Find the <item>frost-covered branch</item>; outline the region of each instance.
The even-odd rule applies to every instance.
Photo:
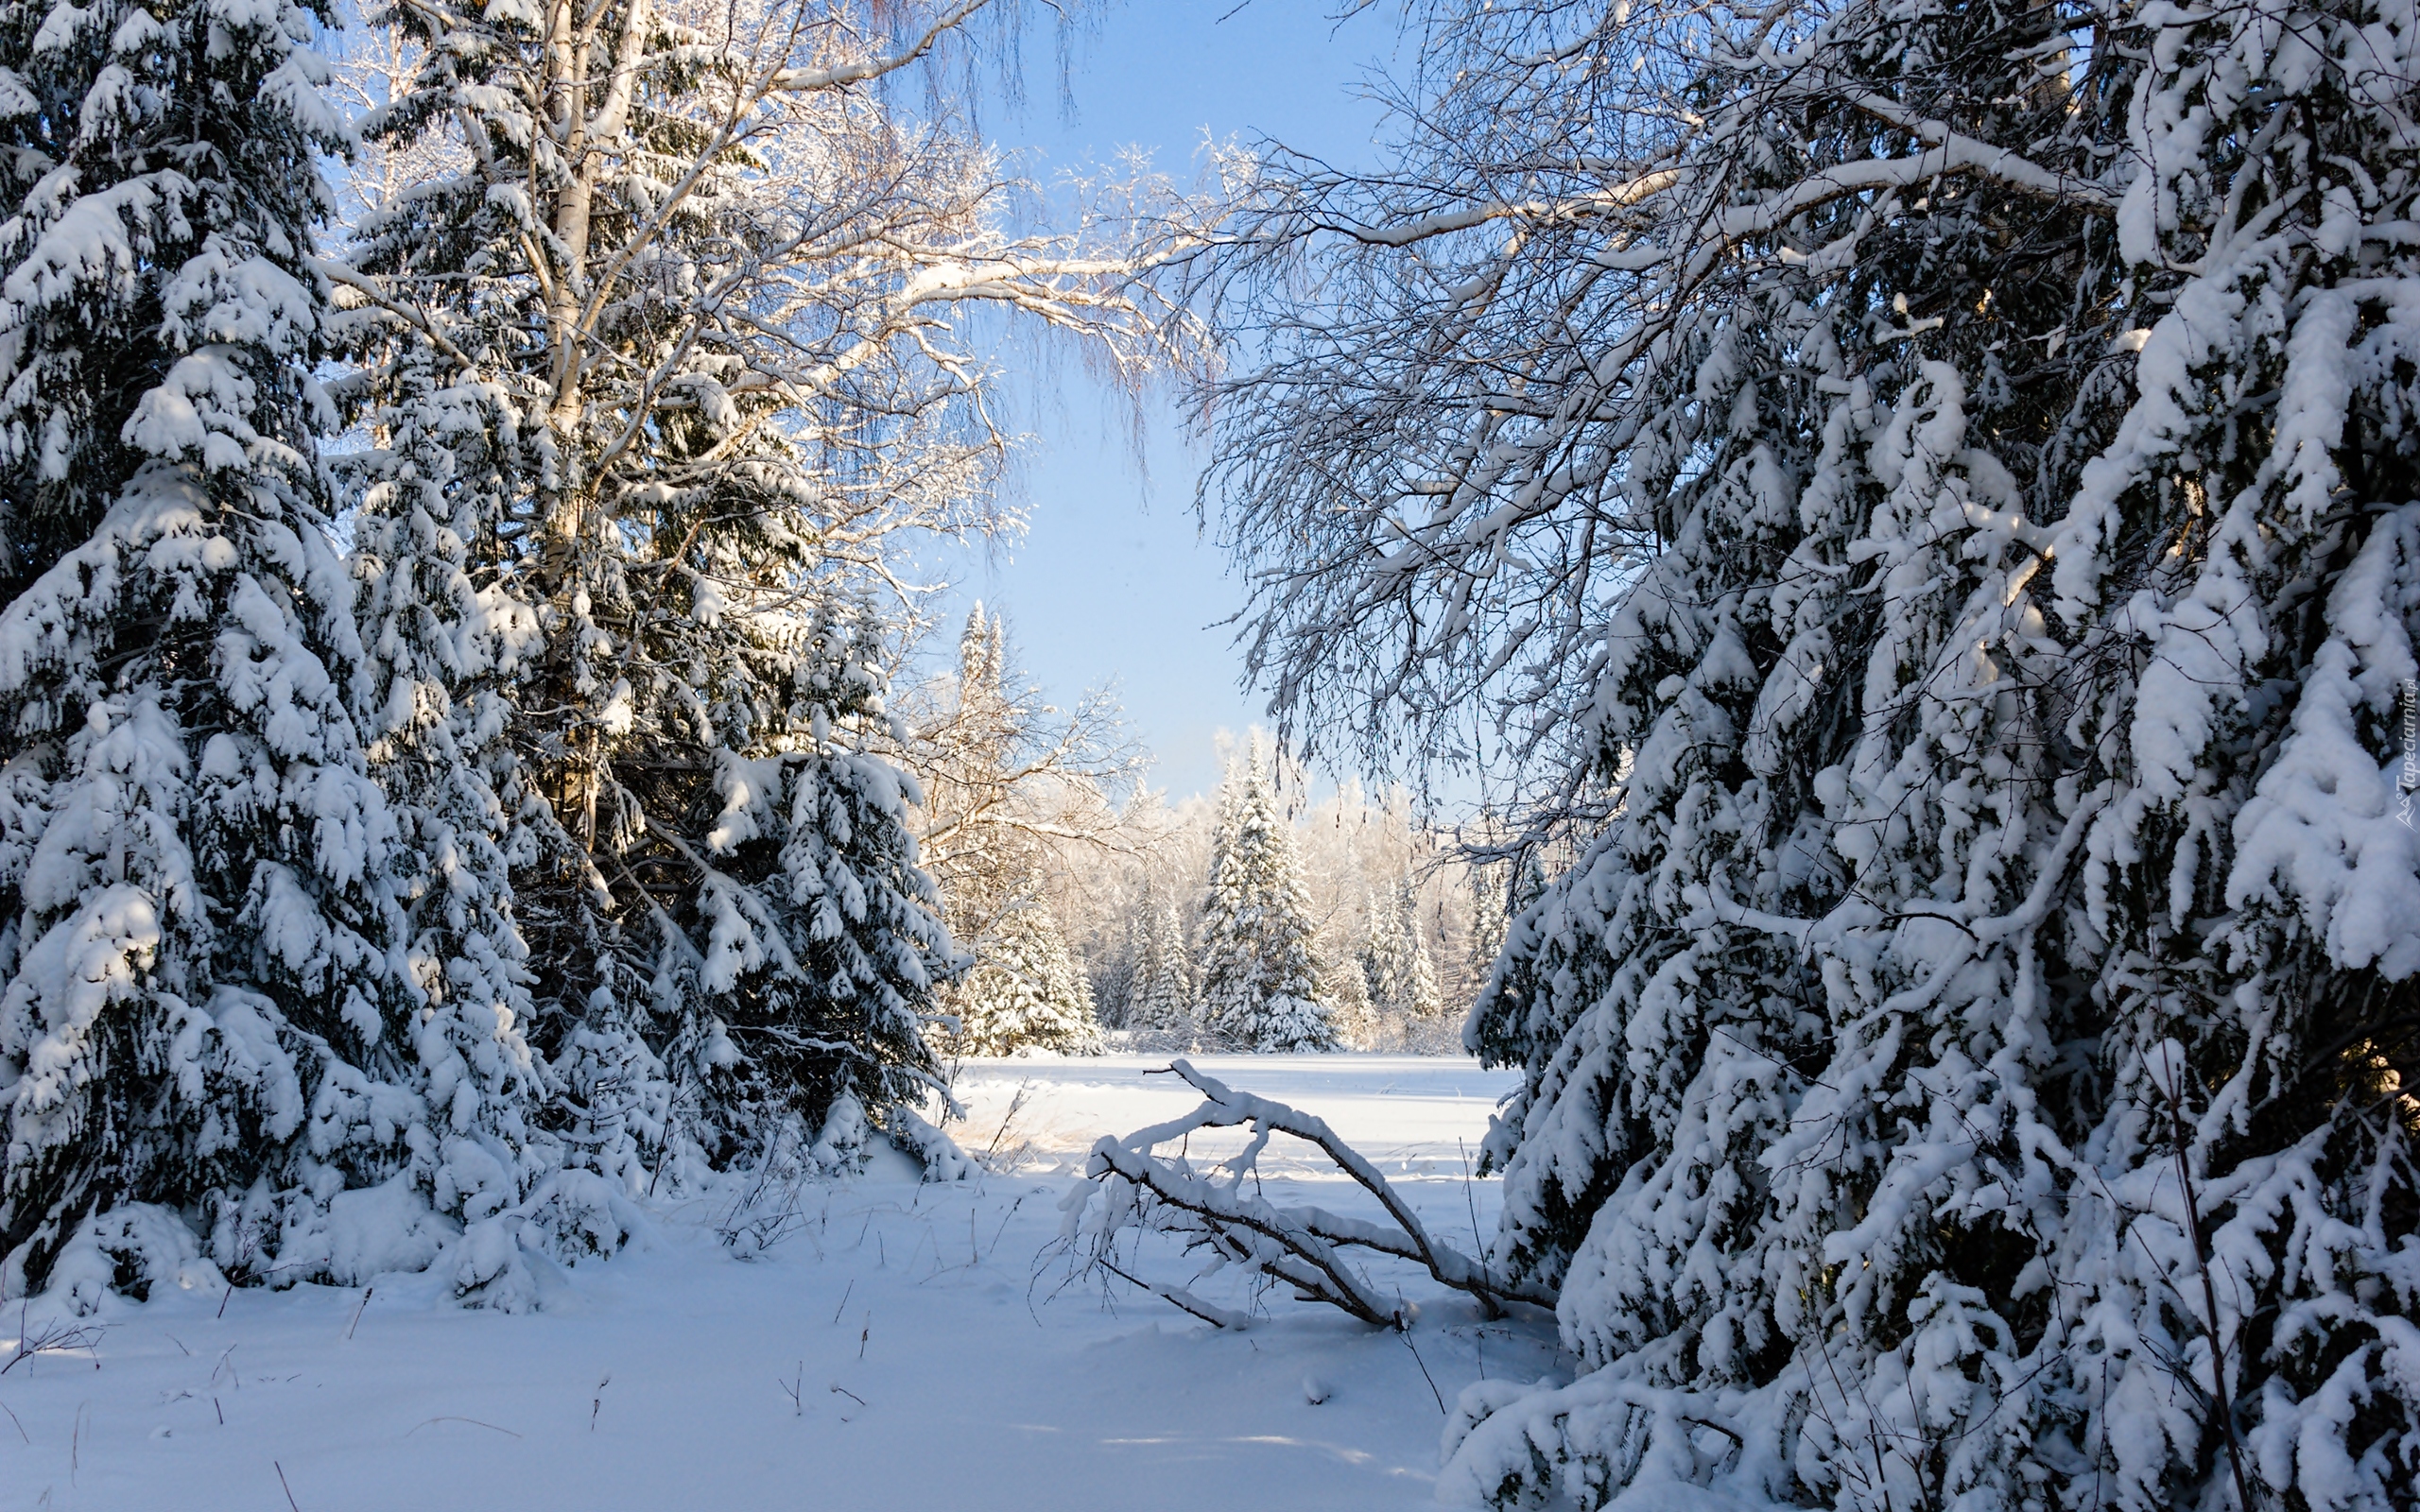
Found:
[[[1086,1180],[1068,1199],[1068,1232],[1089,1241],[1095,1260],[1122,1276],[1109,1260],[1119,1233],[1133,1227],[1184,1234],[1190,1248],[1209,1251],[1213,1269],[1236,1263],[1294,1287],[1302,1298],[1327,1302],[1372,1325],[1405,1327],[1400,1302],[1380,1293],[1345,1251],[1361,1248],[1421,1264],[1435,1280],[1476,1297],[1490,1317],[1501,1315],[1507,1302],[1553,1306],[1552,1293],[1533,1284],[1499,1280],[1487,1266],[1430,1238],[1413,1207],[1322,1120],[1283,1104],[1234,1090],[1180,1058],[1168,1069],[1204,1094],[1204,1102],[1184,1117],[1097,1143],[1086,1163]],[[1257,1159],[1279,1132],[1314,1145],[1379,1203],[1392,1224],[1372,1223],[1312,1206],[1281,1206],[1257,1194]],[[1253,1132],[1245,1152],[1221,1165],[1227,1177],[1199,1173],[1184,1157],[1161,1157],[1155,1149],[1201,1129],[1247,1126]],[[1237,1326],[1232,1314],[1215,1316],[1182,1290],[1140,1283],[1182,1308],[1227,1327]]]
[[[1611,778],[1594,690],[1624,592],[1669,541],[1679,496],[1714,484],[1690,444],[1718,421],[1676,378],[1719,334],[1703,313],[1742,287],[1819,282],[1869,251],[1894,260],[1921,219],[1958,224],[1958,245],[1997,249],[1965,258],[1961,299],[2108,239],[2125,168],[2084,144],[2090,109],[2119,83],[2099,55],[2075,67],[2019,60],[2006,97],[1972,98],[1848,37],[1888,24],[1805,5],[1743,8],[1665,0],[1612,8],[1565,0],[1513,0],[1506,5],[1411,7],[1422,68],[1381,86],[1399,133],[1382,168],[1350,173],[1272,143],[1223,158],[1234,211],[1217,246],[1184,260],[1189,293],[1225,335],[1233,365],[1204,387],[1215,455],[1199,498],[1252,570],[1242,644],[1288,730],[1306,747],[1384,769],[1481,772],[1496,797],[1552,833],[1586,827]],[[1864,320],[1913,330],[1950,297],[1939,278],[1858,294]],[[2036,348],[2028,369],[2075,370],[2101,352]],[[2031,124],[2014,143],[1993,114],[2022,106]]]

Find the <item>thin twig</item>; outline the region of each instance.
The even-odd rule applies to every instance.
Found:
[[[44,1353],[67,1351],[95,1346],[104,1332],[98,1325],[71,1324],[61,1320],[47,1321],[38,1333],[28,1326],[26,1304],[21,1300],[19,1334],[14,1349],[5,1364],[0,1364],[0,1375],[4,1375],[18,1364]]]
[[[1446,1413],[1441,1391],[1412,1342],[1409,1329],[1403,1329],[1398,1334],[1411,1353],[1426,1382],[1429,1384],[1442,1415]]]
[[[1249,1314],[1231,1312],[1201,1300],[1184,1288],[1165,1286],[1135,1276],[1105,1258],[1098,1262],[1103,1269],[1135,1286],[1159,1297],[1187,1314],[1219,1328],[1239,1332],[1249,1328]]]
[[[1021,1206],[1023,1199],[1021,1194],[1013,1201],[1010,1210],[1005,1213],[996,1229],[993,1248],[995,1254],[1007,1224]]]
[[[419,1428],[441,1422],[460,1422],[492,1430],[518,1439],[525,1435],[494,1424],[465,1417],[448,1415],[431,1418],[414,1425],[406,1434],[416,1433]]]

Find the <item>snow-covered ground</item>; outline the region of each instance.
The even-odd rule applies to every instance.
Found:
[[[967,1183],[919,1186],[904,1157],[877,1160],[863,1179],[813,1185],[767,1206],[770,1246],[743,1262],[718,1234],[730,1202],[670,1207],[640,1247],[552,1279],[544,1310],[517,1316],[465,1311],[441,1299],[435,1278],[395,1276],[371,1289],[170,1295],[105,1308],[96,1335],[17,1363],[0,1382],[0,1507],[329,1512],[451,1509],[1052,1508],[1054,1512],[1397,1508],[1431,1505],[1441,1407],[1479,1374],[1532,1379],[1554,1366],[1550,1323],[1536,1319],[1480,1326],[1471,1306],[1409,1269],[1372,1268],[1423,1309],[1408,1339],[1280,1295],[1264,1298],[1265,1320],[1244,1333],[1218,1332],[1152,1298],[1071,1276],[1058,1246],[1060,1203],[1090,1142],[1182,1113],[1197,1099],[1151,1057],[970,1062],[960,1078],[973,1116],[953,1132],[992,1169]],[[1493,1222],[1492,1183],[1464,1181],[1464,1160],[1510,1078],[1459,1060],[1341,1056],[1198,1057],[1211,1074],[1322,1115],[1413,1194],[1433,1232],[1463,1245]],[[1267,1160],[1271,1197],[1315,1185],[1322,1204],[1348,1207],[1357,1193],[1310,1162]],[[1169,1280],[1191,1271],[1170,1249],[1150,1258]],[[17,1353],[13,1315],[0,1325],[0,1362]],[[37,1300],[25,1330],[41,1334],[46,1316]],[[1311,1405],[1306,1375],[1330,1393]]]

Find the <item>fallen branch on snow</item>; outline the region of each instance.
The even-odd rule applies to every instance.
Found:
[[[1430,1238],[1409,1202],[1322,1120],[1280,1103],[1232,1090],[1180,1058],[1168,1069],[1203,1093],[1205,1101],[1183,1118],[1096,1143],[1086,1163],[1086,1179],[1066,1198],[1065,1236],[1089,1246],[1088,1263],[1221,1328],[1242,1328],[1244,1315],[1204,1302],[1186,1289],[1139,1280],[1115,1260],[1115,1243],[1129,1228],[1184,1235],[1188,1251],[1209,1251],[1205,1276],[1233,1263],[1292,1286],[1301,1299],[1327,1302],[1372,1325],[1403,1329],[1409,1323],[1399,1297],[1384,1297],[1344,1251],[1358,1247],[1420,1263],[1436,1281],[1475,1297],[1490,1318],[1501,1316],[1510,1302],[1553,1307],[1553,1295],[1530,1284],[1495,1278],[1485,1265]],[[1281,1132],[1314,1145],[1378,1201],[1393,1224],[1373,1223],[1309,1206],[1282,1207],[1244,1189],[1271,1137]],[[1185,1158],[1155,1155],[1154,1148],[1201,1129],[1252,1125],[1253,1136],[1244,1152],[1206,1173],[1198,1173]]]

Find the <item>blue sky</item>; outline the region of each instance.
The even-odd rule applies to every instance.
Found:
[[[1014,373],[1025,425],[1035,437],[1020,469],[1032,529],[1006,554],[959,556],[948,563],[960,587],[946,608],[953,626],[976,595],[1004,608],[1029,671],[1059,700],[1114,679],[1132,725],[1157,759],[1150,782],[1177,798],[1216,785],[1215,734],[1262,718],[1263,696],[1241,692],[1232,628],[1219,626],[1241,603],[1239,588],[1214,544],[1199,536],[1190,506],[1201,463],[1165,406],[1155,412],[1137,469],[1121,402],[1100,391],[1070,361],[1052,373]],[[1018,111],[991,110],[983,125],[995,141],[1028,154],[1028,175],[1046,181],[1061,168],[1108,161],[1128,145],[1151,149],[1162,171],[1189,180],[1204,130],[1220,139],[1267,135],[1343,163],[1367,160],[1377,112],[1353,93],[1367,65],[1384,60],[1397,38],[1392,13],[1374,13],[1337,26],[1319,0],[1128,0],[1098,14],[1097,28],[1078,40],[1068,81],[1074,118],[1062,116],[1046,35],[1028,40],[1028,102]]]

